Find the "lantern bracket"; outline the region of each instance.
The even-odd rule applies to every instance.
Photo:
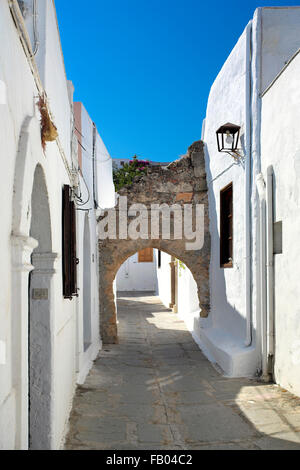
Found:
[[[236,160],[243,158],[238,148],[239,139],[240,135],[240,131],[241,127],[237,125],[228,122],[220,127],[216,132],[217,142],[219,152],[223,152],[228,154]]]

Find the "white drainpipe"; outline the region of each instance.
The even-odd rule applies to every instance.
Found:
[[[269,166],[267,170],[267,331],[268,353],[268,358],[271,359],[274,357],[274,258],[273,235],[274,220],[273,209],[273,167]]]
[[[259,248],[260,270],[260,299],[261,321],[261,343],[262,365],[262,379],[267,382],[269,381],[268,366],[268,356],[267,333],[267,290],[266,267],[266,185],[262,173],[257,176],[256,182],[260,203],[260,225]]]
[[[273,228],[274,224],[273,207],[273,169],[271,165],[267,170],[267,180],[265,184],[262,172],[257,177],[257,189],[259,194],[260,204],[260,238],[259,242],[260,246],[260,297],[261,319],[261,341],[262,363],[262,380],[269,381],[272,375],[272,371],[270,367],[272,358],[274,357],[274,269]]]
[[[245,147],[246,151],[245,160],[245,179],[244,214],[245,218],[244,222],[245,226],[245,301],[246,323],[246,332],[245,347],[249,347],[252,343],[251,292],[251,216],[250,212],[251,194],[251,123],[251,44],[252,22],[249,22],[246,29],[246,61],[245,84]]]

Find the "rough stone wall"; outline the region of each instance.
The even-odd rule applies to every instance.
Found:
[[[128,207],[136,203],[144,204],[149,210],[147,215],[148,219],[149,235],[148,239],[133,240],[129,238],[112,240],[113,239],[99,240],[99,281],[101,337],[104,343],[117,343],[117,333],[116,310],[113,291],[113,282],[119,268],[127,258],[142,249],[150,246],[166,252],[181,260],[191,270],[198,287],[199,302],[202,317],[207,317],[209,312],[209,277],[210,245],[208,201],[204,154],[204,145],[202,141],[198,141],[190,146],[186,155],[173,162],[168,167],[154,166],[149,167],[146,174],[136,177],[132,185],[119,190],[119,196],[128,196]],[[204,204],[204,244],[201,250],[186,250],[186,243],[191,241],[184,238],[180,240],[174,239],[162,239],[161,226],[158,239],[151,239],[151,230],[150,209],[152,204],[164,204],[172,205],[177,204],[183,209],[184,204]],[[119,215],[117,206],[116,211],[118,228]],[[128,217],[128,226],[133,218]],[[195,216],[192,223],[195,230]],[[172,226],[172,213],[171,215],[171,228]]]

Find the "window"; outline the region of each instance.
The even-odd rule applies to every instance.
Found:
[[[161,268],[161,252],[162,251],[158,250],[158,268]]]
[[[63,206],[62,210],[63,226],[63,251],[63,296],[71,300],[73,296],[77,296],[77,268],[78,260],[76,256],[76,216],[75,205],[71,198],[71,189],[69,185],[64,185],[63,190]]]
[[[138,261],[139,263],[144,262],[153,262],[153,249],[154,248],[150,247],[139,251],[138,254]]]
[[[220,266],[224,268],[231,268],[233,265],[233,200],[233,196],[232,183],[221,190],[220,195]]]

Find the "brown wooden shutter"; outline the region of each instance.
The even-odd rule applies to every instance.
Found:
[[[77,295],[77,263],[76,242],[76,213],[75,204],[73,201],[70,203],[71,223],[71,287],[72,293],[73,295]]]
[[[220,193],[220,267],[233,267],[233,196],[232,183],[222,189]]]
[[[153,249],[154,248],[150,247],[139,251],[138,254],[138,262],[153,262]]]
[[[71,198],[71,189],[69,185],[64,185],[63,190],[63,263],[63,294],[65,298],[72,299],[72,296],[77,295],[77,264],[78,262],[76,254],[76,214],[75,205]]]

